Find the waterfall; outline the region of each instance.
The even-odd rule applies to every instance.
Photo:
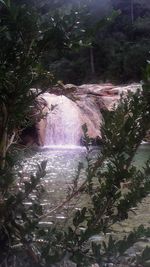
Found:
[[[81,129],[81,123],[79,117],[79,113],[75,103],[66,97],[64,96],[58,96],[51,94],[45,93],[44,95],[44,99],[45,99],[48,105],[49,111],[46,118],[47,122],[46,121],[45,139],[44,144],[45,146],[60,145],[69,145],[67,146],[75,145],[79,145],[80,143]]]

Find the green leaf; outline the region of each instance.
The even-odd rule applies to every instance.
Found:
[[[47,160],[45,160],[41,162],[41,167],[43,171],[45,171],[47,163]]]
[[[0,3],[6,6],[7,6],[7,5],[4,0],[0,0]]]
[[[75,227],[79,226],[79,224],[80,224],[85,220],[86,208],[85,206],[81,211],[78,210],[75,215],[74,220],[73,218],[73,223]]]
[[[144,262],[150,260],[150,247],[146,247],[142,253],[141,259],[142,257],[142,262]]]

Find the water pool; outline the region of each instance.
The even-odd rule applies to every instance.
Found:
[[[71,146],[73,147],[59,146],[57,147],[55,146],[48,147],[42,148],[33,155],[29,156],[22,160],[21,164],[21,168],[24,173],[27,173],[36,171],[37,164],[43,161],[43,160],[47,160],[46,176],[43,180],[44,187],[46,188],[46,192],[44,196],[42,206],[49,210],[60,204],[64,200],[69,189],[72,184],[73,179],[75,178],[78,167],[79,162],[83,163],[83,168],[80,175],[80,181],[83,181],[85,178],[86,159],[85,161],[86,153],[86,149],[83,147],[77,147]],[[149,158],[150,154],[150,144],[141,144],[134,159],[134,163],[138,168],[142,168],[145,161]],[[64,214],[63,212],[60,214],[56,214],[56,217],[64,218]],[[95,157],[97,152],[93,152],[93,156]],[[148,204],[150,201],[150,196],[148,199]]]

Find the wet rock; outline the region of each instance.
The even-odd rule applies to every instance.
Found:
[[[125,255],[126,256],[135,257],[136,255],[136,251],[134,247],[130,247],[130,248],[126,250]]]
[[[137,252],[139,252],[146,248],[146,247],[150,247],[150,242],[149,241],[145,242],[140,242],[142,241],[136,243],[135,242],[134,247]]]

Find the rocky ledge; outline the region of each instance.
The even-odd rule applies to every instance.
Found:
[[[39,102],[44,100],[45,104],[43,107],[42,116],[42,120],[35,125],[36,133],[31,136],[27,129],[24,140],[29,140],[30,146],[33,142],[41,146],[45,145],[58,144],[67,144],[69,140],[69,144],[73,143],[77,145],[82,144],[83,136],[82,125],[86,123],[88,130],[88,134],[95,145],[101,143],[101,137],[100,126],[102,123],[103,118],[102,113],[104,109],[110,111],[115,108],[122,94],[127,94],[128,91],[136,92],[137,88],[141,88],[140,84],[135,83],[128,85],[115,86],[115,85],[108,83],[103,84],[85,84],[78,86],[72,84],[68,84],[64,85],[60,84],[48,89],[46,93],[45,93],[39,97]],[[26,145],[29,141],[25,141]],[[34,136],[36,136],[36,142],[34,137]]]

